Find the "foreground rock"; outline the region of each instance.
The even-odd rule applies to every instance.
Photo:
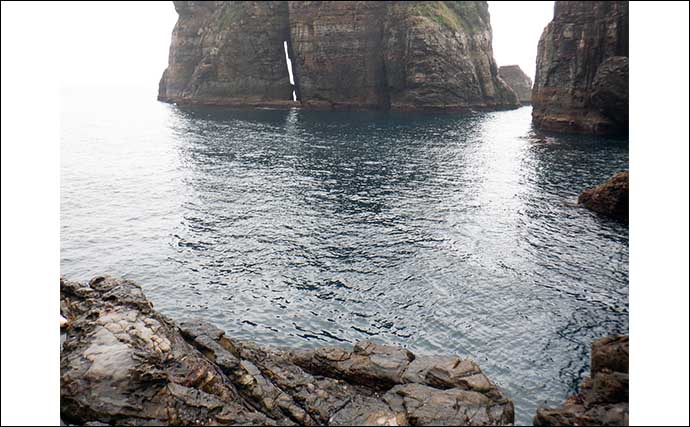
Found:
[[[61,355],[61,416],[65,422],[77,424],[96,422],[114,425],[480,425],[512,425],[514,416],[513,406],[471,360],[454,357],[418,356],[402,348],[360,342],[351,350],[335,347],[295,351],[260,346],[231,339],[220,330],[201,321],[178,325],[155,311],[138,286],[130,281],[98,276],[87,285],[61,279],[61,314],[70,321]]]
[[[603,338],[592,343],[591,366],[591,377],[584,380],[579,393],[567,399],[560,408],[543,408],[538,410],[534,420],[534,426],[620,426],[629,424],[629,409],[628,396],[629,380],[628,376],[629,340],[627,336]]]
[[[530,77],[526,75],[519,65],[509,65],[499,67],[499,75],[516,93],[521,104],[523,105],[527,105],[531,104],[532,88],[532,81]]]
[[[297,106],[316,109],[452,110],[470,108],[504,109],[519,107],[517,96],[499,76],[492,49],[492,35],[487,1],[389,2],[363,1],[326,2],[280,1],[212,2],[174,1],[179,17],[172,36],[168,66],[160,80],[158,100],[183,104],[210,104],[240,106]],[[295,85],[290,84],[284,50],[285,41],[291,61]],[[292,103],[293,89],[300,102]]]
[[[629,221],[629,171],[623,171],[616,174],[607,181],[600,185],[582,192],[578,199],[578,204],[598,213],[626,222]]]
[[[553,131],[607,135],[626,134],[628,126],[627,114],[628,104],[628,30],[629,22],[627,1],[555,1],[553,20],[545,28],[538,45],[537,66],[532,98],[533,108],[533,123],[540,128]]]

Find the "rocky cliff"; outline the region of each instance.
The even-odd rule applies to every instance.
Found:
[[[518,98],[521,104],[526,105],[531,104],[532,86],[532,81],[530,77],[526,75],[518,65],[509,65],[499,67],[499,75],[518,96]]]
[[[532,98],[533,108],[533,124],[543,129],[563,132],[605,134],[627,134],[628,82],[628,1],[556,1],[554,9],[554,17],[544,30],[538,45],[537,66]]]
[[[290,105],[294,88],[299,99],[297,105],[309,108],[344,109],[451,110],[469,108],[514,108],[518,106],[517,96],[499,76],[492,49],[492,36],[487,1],[377,2],[373,1],[313,2],[293,1],[255,2],[217,2],[174,2],[179,15],[172,37],[168,66],[160,82],[159,99],[166,102],[239,105]],[[294,87],[289,82],[283,42],[287,42],[295,79]]]
[[[359,342],[351,350],[337,347],[297,350],[273,348],[234,340],[215,327],[195,320],[178,325],[155,311],[138,286],[130,281],[97,276],[89,284],[60,280],[60,312],[68,321],[60,361],[61,383],[61,418],[67,423],[81,425],[461,425],[513,425],[514,406],[483,373],[474,361],[454,356],[421,356],[399,347],[377,345],[370,342]]]
[[[292,89],[287,76],[287,66],[283,43],[288,37],[289,30],[287,21],[288,11],[287,3],[283,1],[249,2],[195,1],[174,1],[174,5],[179,17],[173,31],[169,56],[169,64],[160,81],[158,100],[170,102],[234,105],[259,105],[292,99]]]

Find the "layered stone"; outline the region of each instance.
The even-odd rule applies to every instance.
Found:
[[[201,321],[190,321],[179,325],[155,311],[138,286],[130,281],[98,276],[87,285],[61,279],[61,313],[68,321],[61,357],[61,414],[63,421],[72,424],[102,423],[114,425],[512,425],[514,417],[513,405],[472,360],[454,356],[419,356],[401,347],[359,342],[352,349],[329,347],[306,350],[282,349],[234,340],[215,327]]]
[[[527,105],[531,104],[532,86],[532,81],[530,77],[526,75],[518,65],[509,65],[499,67],[499,75],[518,96],[519,101],[523,105]]]
[[[487,3],[479,1],[397,2],[348,1],[340,2],[275,2],[175,2],[180,17],[173,32],[168,69],[164,73],[159,90],[159,99],[167,102],[239,105],[289,105],[293,89],[297,92],[300,107],[311,108],[340,109],[452,110],[470,108],[514,108],[518,106],[517,96],[499,76],[491,45],[492,36]],[[295,82],[294,89],[289,83],[283,44],[285,40],[288,44]]]
[[[618,62],[606,65],[612,57],[628,57],[628,1],[556,1],[554,11],[554,17],[544,30],[538,45],[537,66],[532,98],[533,108],[533,123],[539,128],[552,131],[606,135],[627,133],[627,90],[628,86],[627,63],[623,66]],[[609,93],[608,87],[616,89]]]

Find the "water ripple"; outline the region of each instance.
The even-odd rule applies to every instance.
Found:
[[[271,344],[305,347],[367,339],[410,346],[423,353],[457,353],[474,357],[516,403],[517,423],[529,423],[537,404],[556,403],[573,391],[587,367],[591,339],[628,330],[628,227],[574,206],[579,192],[628,165],[627,142],[577,136],[543,135],[530,128],[530,108],[504,112],[438,115],[182,109],[127,95],[128,110],[117,109],[117,97],[90,99],[88,94],[71,94],[64,101],[61,176],[61,266],[63,275],[80,280],[105,272],[139,281],[159,309],[177,319],[203,316],[236,337]]]

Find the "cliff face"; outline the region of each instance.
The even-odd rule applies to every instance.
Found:
[[[533,109],[533,123],[540,128],[556,131],[601,134],[618,134],[627,132],[627,98],[628,78],[627,58],[623,67],[618,60],[616,67],[608,65],[604,76],[597,78],[600,69],[611,57],[628,57],[628,1],[597,1],[593,2],[577,1],[556,1],[554,11],[554,18],[546,27],[539,41],[535,82],[532,95]],[[603,97],[594,96],[596,81],[619,88]]]
[[[159,90],[159,99],[168,102],[236,105],[289,104],[293,88],[289,82],[282,41],[287,41],[295,79],[295,88],[301,105],[308,108],[347,109],[372,108],[410,110],[458,109],[475,107],[494,108],[514,108],[518,106],[517,96],[499,76],[491,45],[492,37],[487,3],[478,1],[396,2],[353,1],[333,2],[174,2],[180,17],[173,33],[168,69],[164,73]]]
[[[252,2],[235,2],[175,1],[175,8],[179,16],[172,35],[168,67],[163,74],[159,86],[159,100],[170,102],[234,105],[258,105],[292,99],[292,90],[288,77],[283,41],[288,39],[289,30],[287,23],[288,10],[287,3],[282,1]]]
[[[499,75],[516,93],[521,104],[526,105],[531,104],[532,86],[532,79],[524,73],[518,65],[509,65],[499,67]]]
[[[384,54],[389,94],[392,108],[405,110],[424,109],[459,109],[467,107],[514,108],[518,106],[517,96],[498,75],[498,68],[493,57],[492,38],[487,2],[440,1],[436,2],[393,2],[389,5],[384,37]]]

